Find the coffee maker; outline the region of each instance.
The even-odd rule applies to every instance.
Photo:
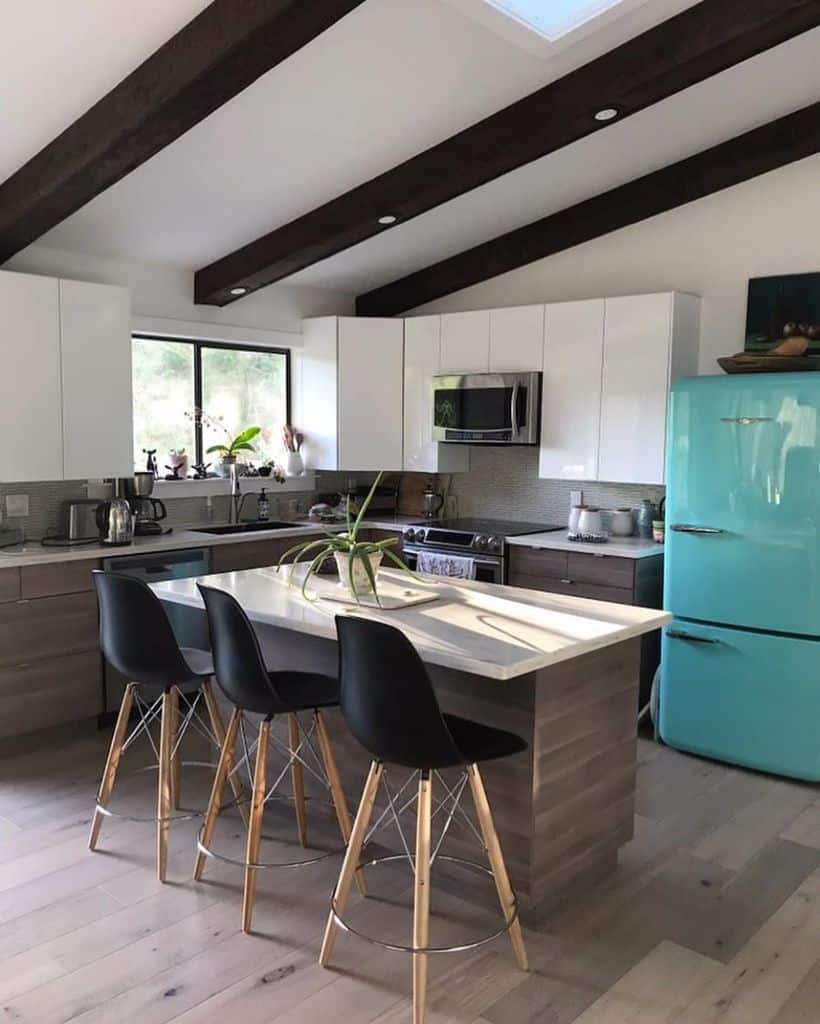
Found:
[[[167,517],[167,508],[161,500],[152,497],[154,485],[154,475],[150,471],[136,472],[133,477],[126,480],[126,490],[132,511],[136,517],[135,536],[157,536],[170,533],[172,528],[163,528],[162,523]]]

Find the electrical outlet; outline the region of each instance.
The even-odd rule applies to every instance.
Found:
[[[580,490],[571,490],[570,495],[570,506],[577,506],[583,504],[583,492]]]
[[[26,494],[10,494],[6,496],[6,513],[8,517],[27,517],[29,514],[29,496]]]

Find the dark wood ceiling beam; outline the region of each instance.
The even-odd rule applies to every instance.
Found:
[[[222,306],[233,300],[231,288],[259,289],[386,230],[376,222],[381,214],[393,214],[403,222],[604,127],[593,116],[602,107],[615,106],[623,118],[820,24],[820,0],[704,0],[702,2],[428,150],[265,235],[198,271],[195,280],[195,302]]]
[[[686,204],[785,165],[820,152],[820,102],[695,155],[493,239],[363,295],[357,298],[356,313],[365,316],[392,316],[467,287]]]
[[[359,0],[216,0],[62,133],[0,186],[0,264],[36,239],[175,140],[363,2]]]

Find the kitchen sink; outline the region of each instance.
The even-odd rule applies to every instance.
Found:
[[[197,527],[196,532],[214,535],[240,534],[254,532],[271,531],[297,528],[300,524],[292,522],[271,521],[267,522],[248,522],[207,527]]]

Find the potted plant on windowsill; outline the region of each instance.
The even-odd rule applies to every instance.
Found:
[[[311,577],[328,558],[334,557],[339,574],[341,585],[346,586],[356,603],[360,603],[360,597],[372,594],[378,604],[377,576],[382,560],[386,558],[409,575],[416,578],[410,569],[390,548],[398,542],[397,538],[389,538],[379,541],[359,541],[359,534],[362,522],[382,477],[381,471],[377,476],[355,519],[353,520],[349,496],[346,507],[346,531],[337,534],[323,528],[323,539],[303,542],[287,550],[279,560],[277,571],[286,565],[290,565],[292,574],[293,567],[306,553],[312,556],[302,581],[302,595],[308,600],[316,600],[307,593],[307,586]]]

